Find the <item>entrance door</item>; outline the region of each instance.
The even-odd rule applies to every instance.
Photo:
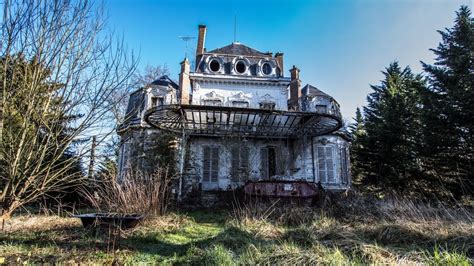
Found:
[[[276,148],[274,147],[267,147],[261,149],[261,171],[262,179],[266,179],[267,180],[276,175],[277,173],[277,155]]]

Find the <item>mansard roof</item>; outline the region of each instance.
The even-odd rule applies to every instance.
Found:
[[[156,80],[150,83],[150,85],[166,86],[170,85],[174,88],[177,89],[179,88],[178,84],[171,79],[166,75],[164,75],[162,76]]]
[[[269,53],[264,53],[240,43],[236,42],[232,43],[232,44],[206,52],[206,53],[217,54],[233,55],[252,56],[258,56],[262,57],[271,56],[271,54]]]
[[[309,84],[306,84],[302,89],[302,95],[319,96],[331,98],[333,98],[333,97],[327,94],[320,90],[316,87]]]

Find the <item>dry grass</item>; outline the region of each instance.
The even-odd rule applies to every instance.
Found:
[[[5,226],[4,230],[9,233],[31,231],[29,232],[36,231],[34,232],[43,231],[47,231],[60,228],[81,227],[81,221],[75,218],[68,218],[51,215],[52,216],[38,215],[24,215],[22,216],[15,216],[10,219],[5,221]]]
[[[168,169],[159,168],[152,174],[144,174],[136,172],[129,174],[122,182],[116,182],[116,177],[109,177],[94,186],[81,189],[81,193],[90,204],[100,212],[105,212],[133,214],[140,214],[149,216],[156,215],[161,215],[166,212],[170,194],[171,177],[168,174]]]
[[[103,241],[80,227],[79,221],[52,216],[28,216],[14,217],[9,225],[12,232],[0,236],[0,252],[8,261],[36,263],[45,261],[85,263],[107,263],[118,262],[128,264],[144,263],[230,265],[265,264],[404,264],[457,265],[472,265],[474,256],[474,227],[468,209],[460,210],[456,206],[452,211],[446,206],[437,207],[420,205],[421,210],[416,210],[416,202],[407,206],[382,206],[380,201],[371,202],[368,218],[363,216],[362,206],[352,206],[352,211],[343,206],[344,199],[330,206],[315,207],[292,205],[284,207],[282,202],[242,204],[228,215],[215,211],[173,212],[162,216],[150,218],[136,228],[123,235],[119,250],[113,254],[107,253]],[[423,216],[417,222],[416,213]],[[392,217],[386,218],[387,213],[393,213]],[[386,213],[378,217],[374,213]],[[407,208],[408,214],[400,211]]]

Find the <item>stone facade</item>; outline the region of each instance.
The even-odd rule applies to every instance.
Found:
[[[338,103],[329,95],[310,85],[301,88],[299,69],[293,66],[290,77],[285,77],[283,71],[283,53],[263,53],[239,43],[235,43],[207,52],[204,47],[207,27],[200,25],[195,70],[191,71],[188,59],[182,61],[179,85],[164,76],[147,87],[139,89],[131,95],[126,120],[119,128],[119,133],[122,138],[119,163],[121,173],[135,167],[140,170],[151,171],[159,165],[157,156],[156,145],[165,132],[172,132],[179,143],[175,156],[177,177],[174,191],[179,200],[208,191],[225,191],[239,188],[249,181],[278,179],[289,180],[304,180],[330,190],[345,190],[350,188],[351,181],[349,169],[349,136],[339,130],[342,123]]]

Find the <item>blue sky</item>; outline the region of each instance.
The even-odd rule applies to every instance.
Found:
[[[365,105],[367,95],[370,91],[369,84],[377,84],[383,78],[380,72],[391,62],[398,60],[402,66],[408,65],[415,71],[421,71],[420,60],[431,63],[434,57],[428,49],[436,47],[440,40],[440,36],[436,31],[453,25],[456,10],[462,5],[467,5],[472,9],[473,1],[465,0],[427,0],[411,1],[407,0],[301,1],[250,1],[246,0],[234,1],[177,1],[111,0],[106,2],[109,26],[118,34],[122,35],[129,48],[140,55],[140,67],[166,64],[170,70],[172,78],[177,79],[180,61],[184,58],[185,44],[177,36],[197,36],[197,24],[207,24],[206,48],[209,50],[230,44],[234,38],[234,15],[237,19],[237,41],[261,51],[281,52],[285,54],[285,73],[293,64],[300,68],[303,85],[309,83],[334,96],[341,105],[343,116],[347,119],[353,118],[356,107]],[[196,44],[194,40],[189,43],[188,54],[194,54]]]

